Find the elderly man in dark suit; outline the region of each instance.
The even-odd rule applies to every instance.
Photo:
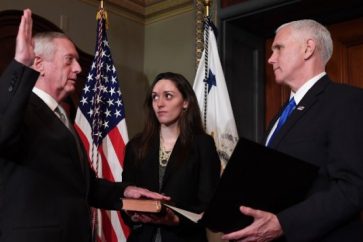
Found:
[[[77,75],[81,70],[78,60],[78,54],[72,41],[64,35],[59,33],[45,33],[35,36],[32,42],[32,26],[31,11],[26,9],[22,17],[17,38],[15,59],[3,74],[0,80],[0,242],[86,242],[91,241],[91,227],[90,206],[117,210],[121,209],[121,196],[138,198],[143,196],[156,199],[168,199],[168,198],[141,188],[129,186],[122,183],[113,183],[96,178],[95,174],[88,164],[84,149],[78,145],[79,139],[61,120],[66,115],[59,104],[65,98],[74,90]]]
[[[272,47],[273,53],[268,61],[273,67],[277,84],[287,85],[291,90],[290,100],[271,123],[265,145],[314,164],[320,167],[319,175],[306,199],[295,205],[275,214],[246,207],[240,207],[241,212],[254,218],[254,222],[248,227],[226,235],[222,238],[240,241],[271,241],[277,239],[295,242],[304,241],[354,242],[363,241],[363,223],[358,216],[363,206],[363,90],[332,82],[325,72],[325,67],[332,54],[333,46],[330,34],[325,27],[313,20],[301,20],[288,23],[278,28]]]

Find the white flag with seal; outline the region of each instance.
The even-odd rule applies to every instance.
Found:
[[[238,141],[238,135],[235,121],[229,97],[224,75],[219,57],[215,36],[211,26],[209,26],[208,56],[205,55],[205,50],[203,51],[201,60],[199,64],[193,86],[193,88],[196,94],[201,112],[202,120],[204,116],[204,112],[206,112],[206,123],[205,125],[207,133],[213,136],[221,162],[223,168],[225,167]],[[205,58],[208,58],[207,62],[209,68],[207,82],[208,89],[206,111],[205,108]]]

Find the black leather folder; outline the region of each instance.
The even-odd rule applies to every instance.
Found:
[[[277,151],[266,147],[262,145],[241,137],[226,167],[220,181],[215,194],[211,201],[200,222],[213,231],[226,233],[240,229],[247,226],[253,222],[252,217],[246,216],[240,212],[239,207],[242,205],[269,212],[276,213],[305,199],[318,173],[318,167],[314,165]]]

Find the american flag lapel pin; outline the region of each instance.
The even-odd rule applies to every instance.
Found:
[[[299,106],[298,105],[297,110],[301,111],[304,110],[305,107],[303,106]]]

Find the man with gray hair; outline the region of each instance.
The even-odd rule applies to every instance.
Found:
[[[239,241],[290,241],[294,242],[305,241],[353,242],[363,241],[363,223],[359,216],[363,206],[363,91],[357,88],[332,82],[324,70],[332,54],[333,45],[329,31],[323,26],[314,20],[300,20],[285,24],[278,28],[272,47],[273,52],[268,61],[272,66],[277,84],[287,85],[291,90],[290,99],[272,121],[269,126],[265,143],[269,147],[314,164],[320,167],[319,174],[310,191],[304,200],[276,214],[243,206],[239,207],[243,214],[254,217],[254,223],[240,230],[224,235],[223,239]]]
[[[15,57],[0,78],[0,242],[90,242],[92,238],[91,213],[90,206],[111,210],[120,210],[122,206],[121,197],[138,198],[143,197],[155,199],[170,199],[165,196],[145,189],[118,182],[112,182],[96,177],[95,172],[89,167],[86,151],[79,145],[80,140],[67,120],[67,116],[60,104],[75,88],[77,76],[81,71],[75,46],[71,40],[62,33],[44,33],[36,35],[33,43],[32,34],[32,25],[31,10],[25,9],[19,27],[16,43]]]

